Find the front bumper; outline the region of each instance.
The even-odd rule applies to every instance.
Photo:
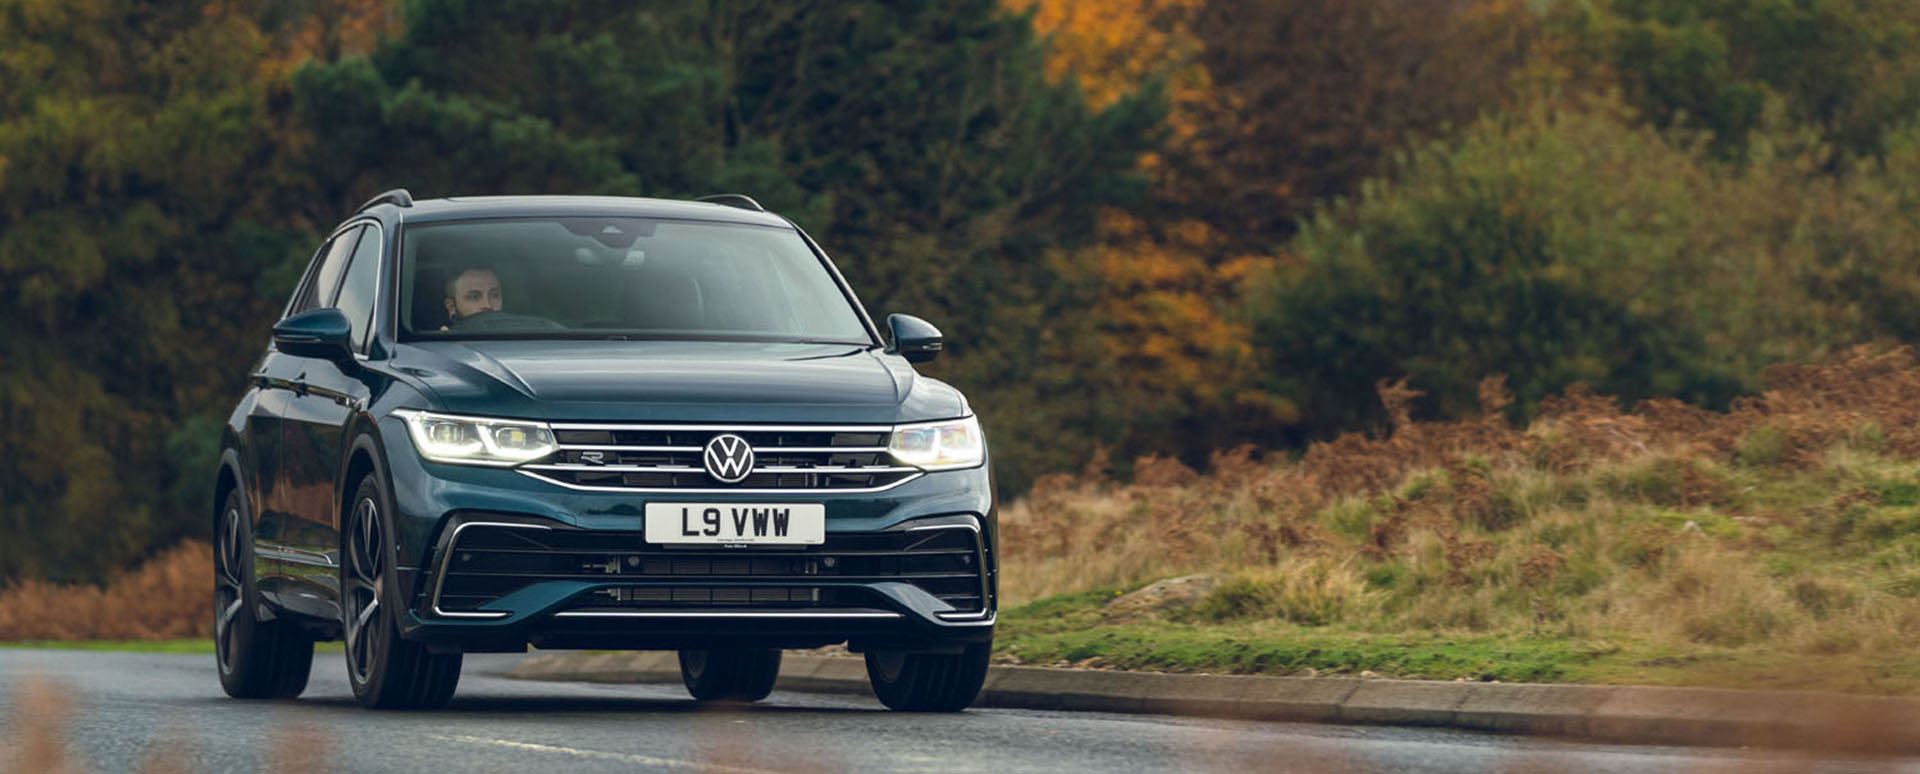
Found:
[[[878,531],[833,533],[820,545],[730,548],[649,546],[634,532],[579,529],[550,521],[464,511],[450,520],[415,596],[407,637],[446,650],[519,651],[529,644],[541,648],[650,649],[694,647],[815,647],[844,641],[865,648],[932,650],[990,638],[994,620],[993,565],[978,515],[960,514],[914,519]]]
[[[819,546],[691,551],[645,544],[641,536],[646,502],[713,501],[716,496],[573,491],[508,470],[440,465],[419,460],[402,433],[385,433],[398,447],[385,450],[394,497],[401,591],[410,602],[401,622],[401,635],[438,651],[517,652],[531,646],[550,649],[670,649],[700,647],[815,647],[844,642],[857,651],[872,648],[942,651],[992,639],[997,593],[997,529],[986,468],[932,473],[885,492],[761,495],[743,491],[723,499],[743,503],[811,501],[826,504],[827,542]],[[906,541],[908,536],[941,535],[944,545]],[[960,551],[959,534],[972,550]]]

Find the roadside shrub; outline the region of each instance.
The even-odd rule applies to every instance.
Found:
[[[1851,586],[1843,582],[1833,580],[1805,577],[1793,582],[1788,588],[1789,597],[1803,609],[1817,619],[1825,619],[1836,613],[1851,609],[1857,601],[1859,595]]]
[[[17,640],[154,639],[202,637],[211,635],[212,616],[211,609],[212,550],[207,543],[189,540],[163,552],[103,587],[84,584],[62,585],[30,580],[0,591],[0,641]]]
[[[1888,506],[1913,506],[1920,505],[1920,482],[1908,480],[1876,482],[1871,488],[1881,504]]]
[[[1602,99],[1572,107],[1540,107],[1483,120],[1456,141],[1419,146],[1400,158],[1394,175],[1367,183],[1356,197],[1329,205],[1304,224],[1289,251],[1296,257],[1250,279],[1243,302],[1270,375],[1267,390],[1295,401],[1311,434],[1382,423],[1386,418],[1368,388],[1375,379],[1404,377],[1425,393],[1415,404],[1425,416],[1468,417],[1478,408],[1476,384],[1486,373],[1505,372],[1515,398],[1510,416],[1529,417],[1542,399],[1579,381],[1625,401],[1671,395],[1697,405],[1720,406],[1758,386],[1760,369],[1780,358],[1816,354],[1839,332],[1805,287],[1815,246],[1779,236],[1801,213],[1783,206],[1758,206],[1808,178],[1814,153],[1786,140],[1742,170],[1728,170],[1706,156],[1702,138],[1638,126],[1630,111]]]
[[[1739,464],[1750,467],[1769,467],[1778,465],[1786,461],[1790,450],[1786,433],[1778,427],[1767,426],[1754,429],[1742,436],[1735,454],[1735,459]]]
[[[1909,599],[1920,597],[1920,571],[1911,571],[1900,574],[1888,581],[1885,586],[1887,592],[1897,597]]]
[[[1872,422],[1865,422],[1856,427],[1847,439],[1847,445],[1851,450],[1868,453],[1878,453],[1884,451],[1887,446],[1887,436],[1878,423]]]
[[[1368,581],[1345,563],[1314,561],[1293,566],[1238,574],[1223,582],[1194,608],[1196,617],[1215,621],[1256,617],[1266,617],[1308,626],[1324,626],[1340,620],[1347,611],[1366,597]]]

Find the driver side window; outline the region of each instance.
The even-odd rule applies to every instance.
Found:
[[[308,281],[302,288],[288,312],[288,316],[332,305],[341,274],[347,264],[347,260],[365,227],[355,227],[341,233],[325,247],[314,268],[310,271]]]

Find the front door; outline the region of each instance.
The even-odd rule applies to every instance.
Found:
[[[368,406],[370,391],[357,358],[365,353],[384,234],[377,225],[360,228],[360,236],[329,306],[339,308],[353,324],[355,358],[339,362],[318,358],[304,358],[283,421],[283,441],[293,504],[281,535],[286,552],[300,560],[288,575],[289,586],[281,601],[288,607],[324,617],[337,615],[341,527],[358,481],[344,481],[347,448],[354,417]]]
[[[328,559],[292,551],[289,535],[297,532],[302,502],[295,484],[297,459],[291,455],[286,424],[290,412],[298,410],[296,391],[302,390],[309,359],[270,350],[253,376],[262,395],[256,403],[253,418],[256,484],[260,491],[254,535],[256,559],[255,570],[260,592],[278,605],[299,607],[288,602],[299,584],[292,582],[309,568]],[[321,247],[286,312],[289,316],[330,305],[362,228],[357,225],[338,234]]]

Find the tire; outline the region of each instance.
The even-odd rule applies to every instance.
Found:
[[[991,651],[991,642],[970,644],[959,654],[927,654],[896,651],[870,651],[865,655],[868,674],[874,693],[887,708],[898,711],[927,712],[955,712],[963,710],[974,701],[984,683]]]
[[[218,674],[225,694],[237,699],[281,699],[298,697],[305,689],[310,674],[314,640],[304,632],[283,621],[259,621],[260,598],[255,577],[250,516],[245,496],[237,489],[227,496],[216,524],[214,610],[214,633]]]
[[[711,649],[711,650],[679,650],[679,660],[683,682],[694,699],[702,701],[752,702],[762,700],[772,692],[781,664],[781,651],[776,649]]]
[[[377,477],[369,474],[357,485],[342,535],[341,586],[345,649],[349,680],[356,699],[365,707],[379,709],[421,709],[442,707],[454,694],[460,676],[462,654],[431,654],[424,645],[405,640],[399,635],[397,594],[390,541],[386,540],[387,525],[379,516],[389,501]]]

